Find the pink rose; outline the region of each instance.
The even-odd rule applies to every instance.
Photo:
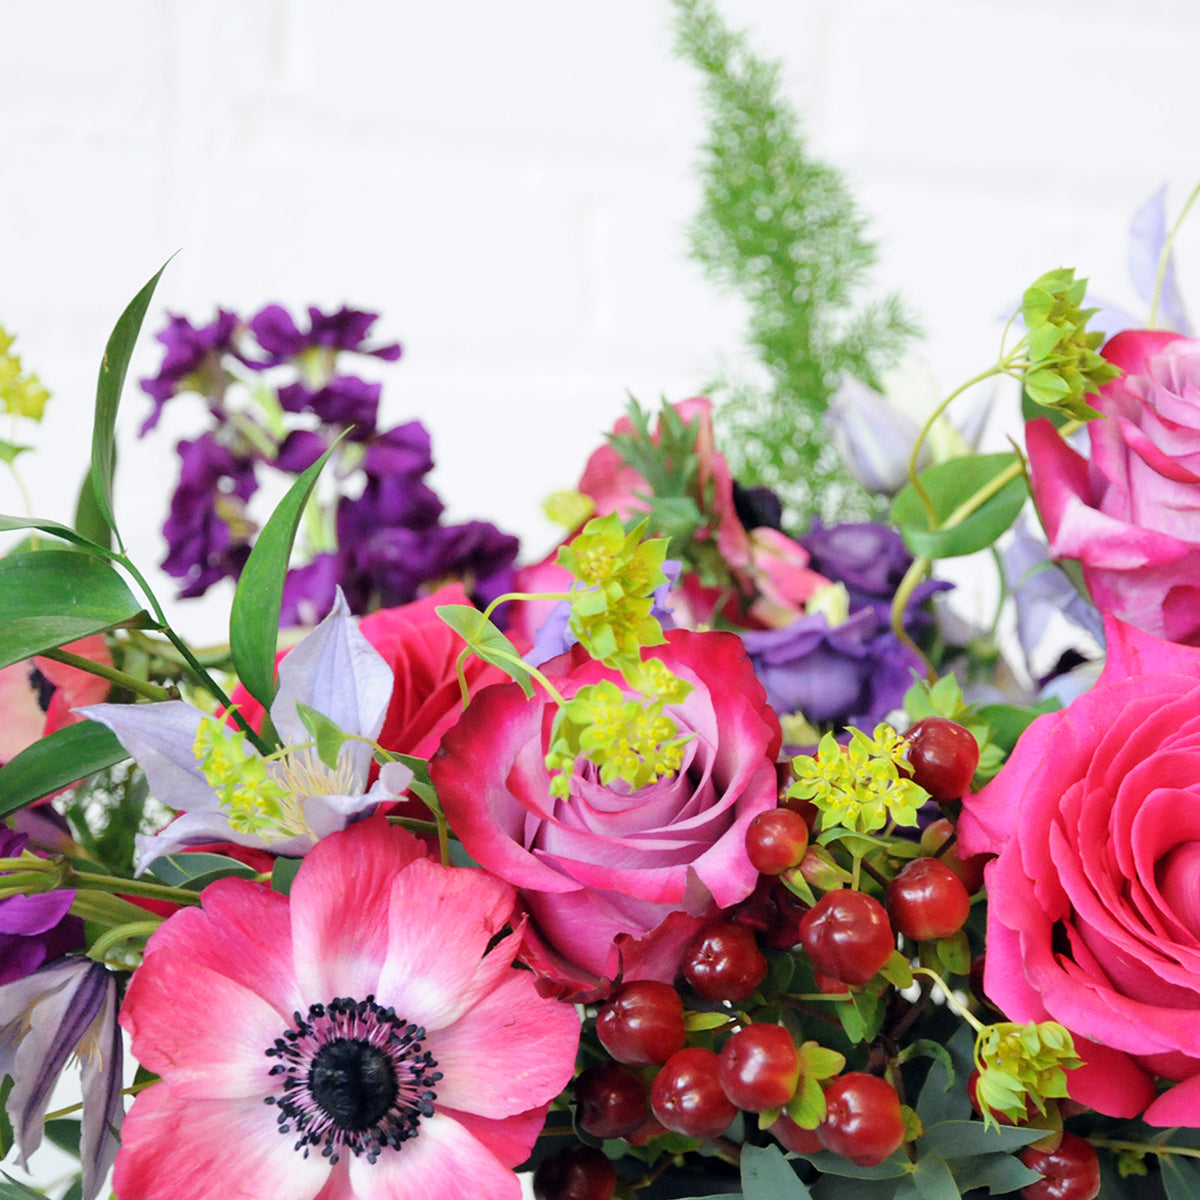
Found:
[[[1025,731],[1004,770],[976,797],[967,797],[958,829],[961,853],[999,853],[987,869],[988,915],[985,991],[1015,1021],[1057,1020],[1073,1033],[1084,1067],[1069,1073],[1070,1096],[1103,1113],[1120,1117],[1143,1116],[1152,1125],[1200,1127],[1200,650],[1158,640],[1110,617],[1107,622],[1108,658],[1100,681],[1066,709],[1040,717]],[[1155,1077],[1175,1083],[1156,1098]]]
[[[685,940],[714,912],[747,898],[758,880],[744,846],[746,826],[756,814],[776,805],[775,759],[781,743],[780,727],[737,637],[726,633],[699,634],[676,630],[653,653],[695,688],[685,701],[670,710],[683,732],[693,732],[680,772],[630,794],[620,786],[602,787],[591,764],[580,763],[567,801],[552,798],[544,760],[554,709],[541,691],[530,701],[515,683],[483,689],[445,738],[430,766],[439,797],[467,852],[482,866],[517,886],[532,919],[522,957],[566,992],[595,997],[616,977],[673,980]],[[576,650],[542,666],[568,699],[584,684],[618,677]]]
[[[1103,356],[1126,371],[1091,402],[1105,417],[1089,422],[1090,460],[1085,460],[1060,438],[1047,420],[1032,421],[1026,429],[1032,490],[1048,534],[1052,557],[1079,559],[1087,586],[1097,607],[1158,636],[1200,645],[1200,342],[1164,331],[1132,331],[1119,334],[1104,347]]]

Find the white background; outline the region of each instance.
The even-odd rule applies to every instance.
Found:
[[[109,330],[126,302],[174,250],[134,364],[121,421],[120,520],[135,556],[147,567],[163,556],[157,532],[176,473],[169,432],[139,444],[132,437],[149,404],[132,381],[157,367],[156,332],[167,308],[207,321],[218,302],[248,314],[272,299],[292,306],[349,304],[381,311],[380,335],[404,342],[405,358],[382,369],[386,421],[419,417],[433,430],[437,485],[454,519],[485,517],[528,538],[531,556],[550,542],[538,505],[548,491],[569,485],[630,391],[646,402],[688,396],[739,350],[742,313],[687,261],[684,227],[699,198],[693,168],[704,127],[694,71],[672,59],[668,0],[0,0],[5,53],[0,79],[0,322],[19,335],[18,350],[55,393],[36,453],[23,461],[37,514],[68,520],[85,463],[96,368]],[[1200,174],[1200,6],[1192,0],[722,0],[723,12],[785,66],[785,82],[815,149],[847,173],[882,250],[877,282],[906,296],[930,335],[921,351],[947,385],[992,361],[1002,312],[1046,268],[1072,264],[1106,297],[1136,308],[1125,269],[1126,233],[1132,211],[1164,182],[1175,212]],[[171,610],[192,636],[220,638],[220,600]],[[1182,282],[1200,290],[1200,238],[1194,223],[1182,241]],[[193,433],[198,413],[181,399],[166,424],[176,437]],[[0,511],[19,511],[17,491],[2,480]]]

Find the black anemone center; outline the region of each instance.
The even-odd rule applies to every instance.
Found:
[[[395,1070],[388,1056],[377,1048],[363,1041],[342,1038],[323,1045],[314,1058],[309,1074],[309,1087],[316,1103],[342,1129],[352,1132],[362,1132],[373,1126],[388,1112],[398,1095],[398,1083]]]

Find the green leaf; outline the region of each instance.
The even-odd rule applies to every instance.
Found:
[[[810,1191],[800,1180],[778,1146],[772,1145],[764,1147],[744,1145],[741,1157],[741,1179],[745,1200],[812,1200]]]
[[[823,1174],[829,1174],[864,1180],[874,1180],[903,1177],[911,1173],[912,1163],[901,1149],[882,1162],[873,1166],[858,1166],[843,1156],[826,1151],[815,1154],[802,1156]]]
[[[945,1160],[937,1155],[923,1155],[917,1162],[911,1179],[922,1200],[961,1200],[961,1193]]]
[[[913,984],[912,968],[907,958],[897,950],[891,953],[880,972],[888,982],[901,989],[907,988]]]
[[[300,720],[315,742],[318,755],[323,764],[336,771],[340,749],[349,736],[328,717],[307,705],[297,702],[296,709]]]
[[[1018,706],[1003,704],[982,705],[977,711],[977,716],[988,723],[990,740],[1007,752],[1011,752],[1021,734],[1038,716],[1061,709],[1063,704],[1056,698],[1051,697],[1029,706]]]
[[[82,1173],[76,1175],[73,1181],[67,1191],[63,1193],[61,1200],[82,1200]]]
[[[993,1195],[1006,1195],[1039,1180],[1041,1176],[1026,1166],[1012,1154],[997,1154],[977,1157],[953,1163],[955,1178],[961,1190],[968,1191],[978,1188],[985,1188]],[[1110,1193],[1106,1187],[1101,1194],[1108,1199]]]
[[[230,648],[236,672],[246,689],[269,711],[275,692],[275,657],[282,603],[282,588],[298,526],[310,494],[334,447],[330,447],[319,459],[296,479],[259,534],[237,584],[230,615]]]
[[[786,1107],[789,1117],[802,1128],[815,1129],[826,1116],[826,1104],[823,1092],[816,1076],[804,1075],[798,1088]]]
[[[112,489],[115,466],[115,422],[129,362],[149,304],[160,278],[168,264],[164,263],[157,273],[143,287],[122,313],[109,337],[99,372],[92,440],[91,469],[96,504],[102,519],[116,533],[112,504]]]
[[[442,605],[434,609],[439,618],[462,637],[476,656],[502,670],[521,686],[526,696],[532,698],[534,690],[529,672],[521,661],[520,655],[513,643],[477,609],[467,605]]]
[[[731,1016],[728,1012],[689,1011],[684,1014],[684,1026],[687,1031],[694,1032],[715,1029],[728,1024]]]
[[[903,489],[893,503],[891,514],[910,550],[916,555],[932,559],[967,555],[990,546],[1015,520],[1029,492],[1024,474],[1017,474],[969,515],[959,518],[954,515],[959,508],[993,480],[1020,461],[1014,453],[966,456],[936,465],[921,474],[920,479],[932,501],[940,528],[931,529],[927,511],[910,483]]]
[[[165,884],[198,892],[215,880],[226,877],[255,878],[258,873],[249,865],[223,855],[199,852],[163,856],[153,861],[149,869],[150,873]]]
[[[143,628],[155,626],[153,621],[140,606],[119,574],[100,558],[70,550],[47,549],[4,557],[0,562],[0,668],[83,637],[120,626]]]
[[[112,532],[105,520],[97,502],[93,476],[89,469],[82,482],[77,500],[73,523],[74,531],[84,540],[85,544],[92,544],[109,551],[112,544]]]
[[[0,1174],[6,1182],[0,1185],[0,1200],[45,1200],[45,1193],[36,1191],[26,1186],[1,1170]]]
[[[271,889],[284,895],[289,894],[293,882],[303,862],[302,858],[289,858],[281,857],[276,859],[271,876]]]
[[[928,1054],[934,1059],[928,1071],[916,1104],[916,1112],[926,1129],[946,1120],[969,1116],[970,1110],[969,1101],[953,1087],[956,1075],[949,1051],[942,1044],[926,1039],[921,1039],[905,1048],[907,1059],[918,1054]]]
[[[130,755],[110,730],[94,721],[85,721],[61,729],[38,740],[20,752],[0,769],[0,818],[89,775],[124,761]]]
[[[47,1138],[56,1146],[68,1153],[78,1158],[80,1151],[81,1124],[79,1119],[63,1118],[45,1121],[44,1131]]]
[[[70,527],[49,519],[0,515],[0,532],[12,532],[28,529],[35,529],[55,536],[104,556],[109,554],[105,546],[90,540]]]
[[[442,811],[436,791],[433,787],[430,779],[427,760],[422,758],[390,751],[377,750],[375,757],[378,763],[398,762],[407,767],[413,772],[413,779],[407,790],[422,800],[435,816],[441,815]]]
[[[941,1122],[927,1129],[917,1144],[921,1155],[934,1154],[949,1158],[995,1153],[1010,1153],[1046,1136],[1045,1129],[1006,1127],[987,1128],[981,1120],[952,1120]]]
[[[1200,1166],[1191,1161],[1184,1161],[1177,1156],[1160,1155],[1159,1160],[1164,1188],[1168,1200],[1195,1200],[1200,1194]]]
[[[9,1095],[14,1085],[14,1081],[11,1076],[0,1076],[0,1159],[5,1158],[14,1144],[14,1133],[7,1111],[7,1104]]]

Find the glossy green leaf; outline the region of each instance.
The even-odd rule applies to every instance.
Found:
[[[138,293],[120,316],[108,340],[99,372],[92,441],[91,468],[96,504],[102,519],[116,533],[112,504],[112,489],[115,466],[115,421],[130,359],[153,293],[168,264],[164,264]]]
[[[94,633],[121,626],[144,628],[155,625],[114,568],[98,557],[69,550],[48,549],[6,556],[0,562],[0,668]]]
[[[259,534],[239,580],[232,604],[230,619],[230,648],[236,672],[246,689],[269,711],[275,693],[275,658],[282,601],[282,590],[297,530],[306,504],[319,475],[332,452],[332,446],[293,483]]]
[[[1003,704],[986,705],[979,708],[977,714],[989,727],[989,738],[1005,751],[1011,752],[1021,734],[1039,716],[1062,708],[1062,702],[1053,696],[1028,707]]]
[[[935,466],[920,474],[920,480],[928,493],[937,515],[939,528],[931,530],[928,512],[910,483],[895,498],[890,514],[913,554],[931,559],[954,557],[973,553],[990,545],[1011,526],[1029,494],[1024,474],[1018,473],[968,516],[958,517],[959,508],[1000,475],[1018,463],[1018,457],[1010,452],[959,458]]]
[[[112,541],[112,533],[100,510],[96,497],[93,477],[89,469],[82,482],[77,500],[73,524],[74,531],[86,542],[106,549],[111,549]]]
[[[68,526],[52,520],[46,519],[0,515],[0,532],[13,532],[23,530],[36,530],[50,534],[63,540],[100,554],[107,554],[107,548],[103,544],[97,543]]]
[[[778,1146],[772,1145],[761,1147],[748,1144],[743,1147],[740,1161],[743,1192],[745,1200],[811,1200],[811,1194],[808,1188],[802,1183]]]
[[[251,866],[223,855],[201,852],[190,852],[159,857],[149,867],[149,872],[164,884],[189,890],[199,891],[215,880],[227,877],[255,878],[258,873]]]
[[[442,605],[434,609],[439,618],[461,636],[478,657],[502,670],[521,686],[527,697],[533,697],[534,691],[530,675],[521,660],[520,653],[510,640],[478,610],[468,605]]]
[[[0,819],[9,814],[86,776],[124,761],[130,756],[109,728],[92,721],[84,721],[63,728],[39,740],[20,752],[0,769]]]

